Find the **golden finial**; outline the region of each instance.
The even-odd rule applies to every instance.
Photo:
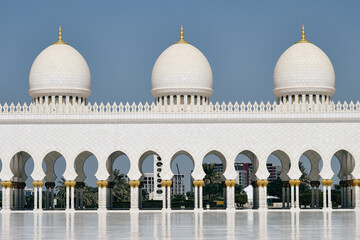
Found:
[[[62,29],[60,25],[59,28],[59,32],[58,41],[52,44],[69,44],[64,42],[62,40]]]
[[[189,44],[189,42],[186,42],[184,39],[183,26],[181,26],[180,39],[180,41],[173,43],[176,44],[182,43],[185,44]]]
[[[302,36],[300,41],[299,41],[295,43],[312,43],[308,41],[305,39],[305,29],[303,24],[302,27]]]

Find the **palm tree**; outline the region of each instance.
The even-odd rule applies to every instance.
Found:
[[[125,178],[125,175],[121,173],[119,169],[115,169],[113,172],[114,176],[114,185],[112,191],[114,197],[114,201],[129,201],[130,199],[130,187]]]
[[[55,188],[56,192],[56,197],[55,197],[57,200],[57,205],[60,205],[61,207],[65,207],[66,191],[65,183],[65,179],[62,177],[57,183]]]
[[[206,175],[204,179],[206,185],[207,184],[220,184],[223,182],[223,178],[222,174],[215,169],[215,164],[208,164],[204,163],[203,165],[203,169]]]

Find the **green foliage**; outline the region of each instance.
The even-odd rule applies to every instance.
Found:
[[[217,200],[223,200],[223,185],[221,184],[206,184],[205,186],[204,184],[203,190],[206,201],[207,200],[211,202]]]
[[[277,179],[269,183],[267,187],[267,193],[269,196],[273,196],[281,198],[282,196],[282,180],[279,178],[277,178]]]
[[[129,201],[130,199],[130,187],[125,178],[125,175],[121,173],[119,169],[115,169],[113,172],[114,176],[114,185],[112,191],[114,201]]]
[[[182,208],[180,207],[185,206],[185,208],[194,208],[194,201],[192,200],[185,200],[181,201],[172,201],[171,203],[171,207],[174,208]]]
[[[177,195],[172,195],[172,201],[184,201],[185,200],[185,196],[180,194],[175,194]]]
[[[235,187],[235,194],[244,194],[245,192],[243,186],[241,185],[236,184]]]
[[[114,200],[113,205],[113,209],[130,209],[130,201],[117,201],[115,202]]]
[[[142,208],[145,209],[162,209],[162,202],[161,200],[157,201],[159,200],[144,200],[146,201],[142,201]]]
[[[205,185],[212,184],[220,184],[223,182],[223,178],[222,174],[217,171],[216,170],[214,166],[216,165],[214,164],[209,164],[203,163],[203,169],[206,175],[204,179]]]
[[[189,191],[185,193],[187,194],[186,195],[188,199],[188,200],[192,200],[190,199],[194,200],[194,193],[190,191]]]
[[[235,194],[235,203],[239,203],[241,205],[246,204],[248,200],[247,195],[248,194]]]
[[[85,184],[84,188],[83,203],[85,208],[97,208],[98,194],[98,188],[92,187]],[[66,204],[65,205],[66,198],[66,194],[65,179],[61,177],[61,180],[57,182],[57,184],[55,188],[57,192],[56,196],[57,202],[57,207],[61,207],[64,208]]]

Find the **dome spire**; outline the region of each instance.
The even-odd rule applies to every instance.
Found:
[[[186,42],[184,39],[183,25],[182,27],[181,25],[180,37],[180,41],[173,43],[176,44],[182,43],[185,44],[189,44],[189,42]]]
[[[302,33],[301,40],[295,43],[311,43],[311,42],[306,40],[305,35],[305,28],[303,24],[302,27]]]
[[[59,26],[59,30],[58,41],[52,44],[69,44],[64,42],[62,40],[62,30],[61,26]]]

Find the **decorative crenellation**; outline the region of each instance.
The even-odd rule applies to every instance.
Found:
[[[184,112],[193,113],[293,113],[328,112],[360,112],[360,103],[358,100],[355,104],[352,100],[349,104],[345,101],[344,103],[337,102],[336,105],[334,102],[326,103],[284,103],[280,102],[279,104],[275,102],[271,104],[270,102],[265,103],[263,102],[259,103],[255,102],[253,104],[249,102],[247,104],[235,102],[234,104],[230,102],[226,104],[225,102],[221,103],[217,102],[214,104],[210,102],[208,105],[174,105],[170,106],[164,105],[155,105],[155,103],[150,104],[147,102],[144,104],[127,103],[113,104],[96,103],[92,104],[91,103],[85,104],[85,102],[80,103],[66,104],[62,103],[56,104],[44,104],[30,103],[30,105],[25,103],[22,105],[19,103],[15,105],[14,103],[0,105],[0,114],[78,114],[82,115],[91,114],[112,114],[135,113],[180,113]]]

